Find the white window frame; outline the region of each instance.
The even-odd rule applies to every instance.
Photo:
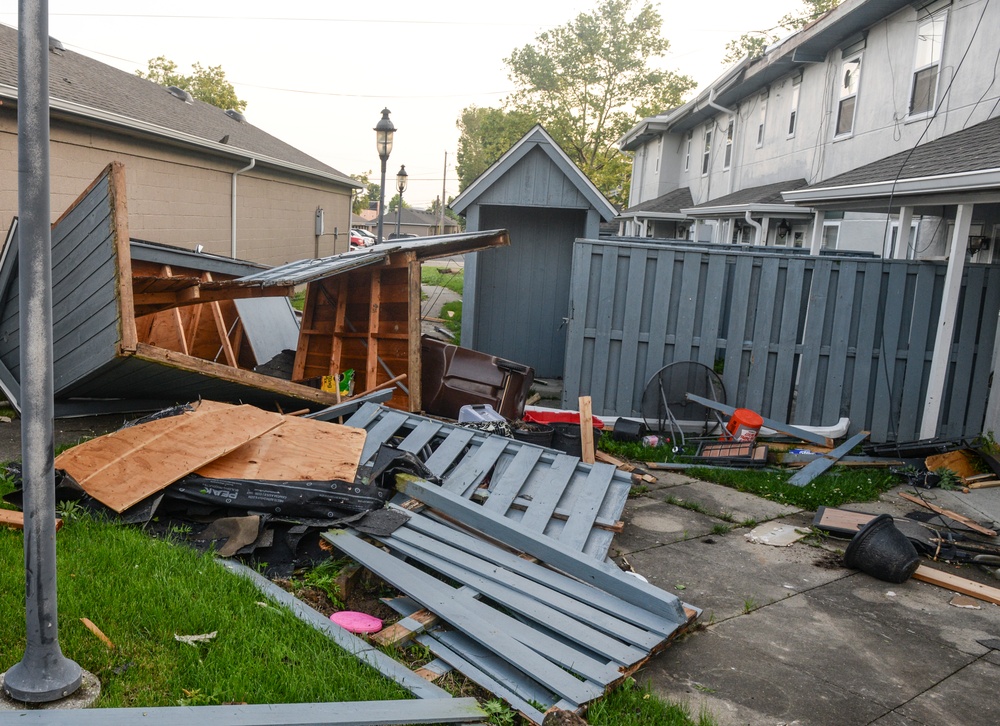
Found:
[[[950,2],[939,3],[920,9],[916,25],[916,36],[914,42],[914,67],[910,77],[910,89],[908,105],[908,120],[924,119],[933,114],[937,106],[943,54]],[[929,107],[914,111],[914,104],[918,82],[917,75],[935,68],[932,91],[929,95]],[[922,32],[928,24],[932,27],[937,23],[941,24],[939,42],[931,46],[929,60],[920,64],[921,49],[927,47],[922,44],[925,37]]]
[[[733,151],[734,119],[730,116],[726,131],[724,157],[723,170],[727,170],[731,169]]]
[[[837,221],[824,221],[821,239],[821,249],[828,249],[835,250],[839,248],[839,237],[841,229],[841,223],[838,219]],[[836,234],[832,246],[827,244],[828,240],[827,235],[827,229],[832,229],[836,228]]]
[[[793,78],[791,82],[790,103],[787,132],[786,138],[790,139],[795,137],[797,126],[802,76],[798,75]]]
[[[662,154],[662,136],[657,138],[656,150],[656,154],[654,162],[654,175],[658,175],[660,170],[660,162]]]
[[[891,222],[887,237],[883,250],[883,258],[888,259],[895,259],[895,247],[899,242],[899,220]],[[910,239],[916,244],[919,220],[913,218],[910,225]],[[908,247],[905,259],[913,259],[912,247],[909,247],[909,242],[907,242]]]
[[[693,142],[693,129],[688,129],[686,136],[685,156],[684,163],[684,171],[687,172],[690,170],[690,165]]]
[[[759,99],[758,104],[759,104],[757,118],[758,118],[756,144],[756,148],[761,148],[764,144],[764,140],[766,128],[765,124],[766,122],[767,101],[768,99],[766,95],[762,95]]]
[[[704,146],[702,156],[702,163],[701,168],[702,176],[705,176],[709,174],[711,169],[711,149],[713,132],[712,123],[704,127]]]
[[[863,51],[844,57],[841,62],[838,78],[838,97],[834,122],[834,139],[848,138],[853,136],[857,110],[857,105],[860,87],[863,64]],[[846,130],[840,132],[841,118],[845,103],[852,100],[850,127]],[[855,74],[852,80],[848,78],[851,73]]]

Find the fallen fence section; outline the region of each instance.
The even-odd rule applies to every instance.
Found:
[[[434,626],[418,638],[441,660],[508,702],[532,723],[540,724],[544,716],[539,707],[577,711],[631,673],[678,635],[701,611],[685,606],[673,595],[641,581],[610,564],[588,557],[559,542],[465,499],[448,490],[406,475],[398,476],[399,488],[409,497],[430,507],[429,512],[415,513],[390,535],[374,538],[389,551],[367,542],[351,530],[335,530],[322,535],[328,542],[406,594],[391,603],[408,618],[419,607],[431,612],[450,627]]]
[[[790,424],[820,426],[847,416],[851,422],[850,434],[867,429],[873,442],[917,440],[934,345],[934,328],[940,307],[946,266],[944,262],[873,259],[839,259],[733,251],[729,245],[712,250],[657,244],[580,240],[575,242],[563,401],[575,403],[580,395],[590,395],[596,415],[638,416],[645,383],[663,366],[676,361],[695,361],[720,370],[730,404]],[[984,420],[1000,300],[1000,265],[965,266],[938,435],[950,437],[978,435]]]
[[[413,700],[327,703],[238,705],[220,706],[62,710],[41,709],[4,712],[0,717],[2,722],[17,720],[18,724],[45,724],[58,723],[63,726],[133,726],[138,723],[153,726],[201,725],[214,726],[384,726],[413,724],[466,723],[482,723],[487,717],[473,697],[427,701]]]
[[[421,459],[432,473],[443,480],[443,489],[465,499],[483,499],[482,509],[546,535],[577,551],[599,560],[606,557],[631,487],[631,477],[608,464],[585,464],[577,457],[535,445],[489,434],[373,404],[365,404],[345,422],[346,426],[366,429],[367,436],[360,464],[371,462],[382,444],[389,442]]]

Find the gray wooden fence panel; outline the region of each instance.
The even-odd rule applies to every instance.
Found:
[[[568,329],[568,349],[580,351],[580,361],[567,360],[564,401],[575,402],[578,395],[592,395],[595,414],[640,416],[642,393],[649,377],[664,365],[681,360],[696,360],[713,367],[721,356],[728,404],[751,408],[768,417],[806,425],[829,425],[845,414],[851,419],[851,432],[871,429],[873,441],[912,440],[918,436],[945,273],[945,263],[760,254],[729,248],[696,251],[659,244],[588,241],[577,243],[574,270],[584,272],[573,280],[574,313]],[[964,277],[961,307],[956,323],[939,434],[953,436],[979,434],[984,415],[1000,299],[1000,267],[968,265]],[[614,364],[612,373],[600,367]]]

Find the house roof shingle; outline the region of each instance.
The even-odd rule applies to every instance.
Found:
[[[81,115],[87,115],[87,108],[98,113],[91,118],[99,118],[102,113],[122,117],[123,126],[131,120],[147,133],[149,125],[163,129],[165,136],[172,132],[191,136],[219,147],[218,154],[230,149],[230,153],[253,157],[268,157],[279,162],[299,167],[307,173],[312,172],[358,187],[348,176],[252,125],[232,118],[219,108],[198,100],[188,103],[174,96],[164,87],[69,50],[49,51],[50,96],[54,103],[58,100],[82,106]],[[0,23],[0,97],[16,98],[18,67],[18,30]]]
[[[804,187],[808,184],[805,179],[795,179],[754,187],[745,188],[724,196],[707,201],[692,208],[695,209],[714,208],[726,206],[755,205],[785,204],[781,195],[781,191],[793,191]]]
[[[658,197],[640,203],[626,209],[621,214],[626,215],[636,212],[665,213],[680,213],[680,209],[689,208],[694,204],[689,187],[681,187]]]

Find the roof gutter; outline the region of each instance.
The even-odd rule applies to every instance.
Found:
[[[237,176],[254,168],[256,164],[256,158],[251,158],[248,165],[236,171],[232,174],[231,187],[231,258],[237,259],[237,193]]]
[[[68,115],[87,119],[104,124],[156,136],[173,141],[180,145],[196,147],[228,158],[245,159],[252,153],[227,144],[209,141],[200,137],[128,117],[56,98],[51,98],[50,108],[52,112],[58,111]],[[255,155],[259,163],[313,177],[320,178],[354,188],[360,189],[363,185],[347,176],[331,173],[264,155]],[[16,101],[18,97],[16,87],[0,83],[0,96]]]

